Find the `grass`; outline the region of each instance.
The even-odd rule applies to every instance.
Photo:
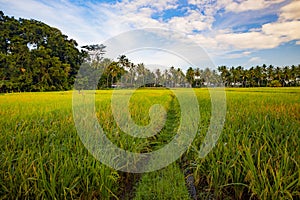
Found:
[[[176,199],[181,200],[186,199],[190,199],[188,191],[185,184],[185,180],[184,176],[178,166],[174,163],[163,169],[156,171],[144,174],[141,179],[137,186],[136,193],[134,200],[157,199],[169,200],[170,199]]]
[[[214,150],[203,159],[193,159],[197,156],[196,152],[190,154],[190,160],[194,160],[192,165],[194,169],[199,191],[203,195],[212,195],[225,199],[233,196],[236,199],[252,198],[263,199],[290,199],[299,197],[299,163],[300,157],[298,145],[299,141],[300,125],[300,91],[298,88],[292,89],[255,89],[231,89],[227,90],[227,113],[226,122],[220,139]],[[199,145],[197,140],[194,141],[195,148]]]
[[[1,115],[2,119],[0,123],[1,130],[0,141],[1,154],[0,161],[1,165],[0,172],[0,195],[2,199],[29,198],[48,199],[78,198],[83,196],[91,198],[100,198],[107,199],[115,195],[118,188],[118,173],[96,161],[85,149],[76,133],[72,118],[71,106],[70,102],[71,98],[71,93],[27,93],[23,94],[12,94],[1,96]]]
[[[143,174],[139,182],[132,182],[132,178],[99,162],[87,151],[76,132],[72,114],[72,92],[26,93],[17,93],[0,95],[0,199],[29,199],[33,198],[60,199],[117,199],[128,184],[134,185],[134,199],[151,199],[151,195],[160,199],[187,199],[187,190],[184,184],[184,176],[177,164],[185,160],[183,166],[193,171],[198,198],[203,199],[213,198],[220,199],[294,199],[300,198],[300,154],[298,145],[300,136],[300,88],[254,88],[232,89],[226,89],[227,103],[226,120],[222,134],[215,148],[204,158],[199,157],[199,149],[210,123],[211,111],[210,97],[207,89],[196,89],[201,117],[197,136],[188,150],[181,159],[164,169],[154,172]],[[96,91],[96,112],[98,120],[112,142],[121,148],[134,152],[149,152],[159,149],[172,140],[179,125],[180,117],[179,103],[169,90],[159,89],[142,89],[136,91],[130,100],[129,107],[132,118],[137,125],[144,126],[150,122],[149,109],[153,104],[161,104],[167,111],[166,121],[159,134],[148,138],[136,138],[129,136],[118,127],[110,110],[112,90]],[[119,91],[122,95],[115,98],[121,98],[127,91]]]

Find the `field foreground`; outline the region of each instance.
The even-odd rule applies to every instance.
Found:
[[[206,157],[199,157],[199,150],[208,129],[211,118],[211,103],[208,89],[195,89],[199,105],[200,121],[196,137],[186,152],[177,161],[165,168],[157,171],[141,174],[133,174],[118,171],[107,166],[96,160],[84,146],[77,133],[74,123],[72,112],[72,92],[24,93],[0,94],[0,164],[0,199],[30,199],[34,198],[41,199],[165,199],[188,199],[192,198],[205,199],[294,199],[300,198],[300,154],[298,145],[300,136],[300,88],[255,88],[235,89],[227,88],[226,93],[226,121],[221,135],[216,145]],[[132,152],[145,153],[162,148],[174,138],[179,127],[181,111],[178,100],[170,90],[162,89],[138,89],[131,97],[129,107],[133,121],[140,126],[145,126],[150,123],[149,108],[154,104],[159,104],[163,106],[167,113],[165,124],[157,135],[146,138],[136,138],[129,136],[120,129],[116,123],[111,108],[111,90],[96,91],[95,98],[95,105],[97,118],[106,135],[116,146]]]

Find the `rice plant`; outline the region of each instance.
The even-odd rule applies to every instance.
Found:
[[[184,185],[184,171],[178,166],[183,166],[193,172],[198,199],[297,199],[300,195],[300,171],[299,167],[300,155],[298,146],[300,129],[300,88],[256,88],[226,89],[227,105],[226,121],[221,136],[216,145],[208,155],[203,158],[199,156],[199,150],[211,121],[211,101],[209,91],[205,89],[195,89],[199,104],[200,120],[196,137],[186,153],[179,160],[168,167],[156,172],[141,174],[139,180],[107,166],[94,158],[84,146],[76,131],[72,113],[72,92],[24,93],[0,94],[0,101],[0,164],[0,199],[30,199],[35,198],[42,199],[115,199],[122,198],[126,185],[133,185],[132,196],[136,199],[148,199],[152,197],[157,199],[180,198],[190,198]],[[171,90],[163,89],[138,89],[132,93],[128,106],[133,122],[140,126],[147,126],[151,121],[151,114],[149,110],[154,104],[160,104],[167,111],[164,126],[157,129],[157,134],[147,138],[133,137],[119,127],[112,109],[112,96],[115,95],[116,100],[133,91],[127,90],[114,91],[110,90],[96,91],[95,109],[99,124],[105,131],[107,137],[118,147],[132,152],[143,153],[151,152],[162,148],[174,138],[179,127],[181,111],[178,100]]]

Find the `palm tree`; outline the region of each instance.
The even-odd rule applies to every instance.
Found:
[[[125,55],[122,55],[118,57],[118,62],[121,66],[125,68],[129,68],[129,65],[130,63],[128,59]]]
[[[175,87],[176,83],[176,71],[174,67],[172,66],[169,70],[171,85],[171,87]]]
[[[268,69],[267,67],[267,81],[269,86],[271,82],[274,78],[274,72],[273,71],[274,67],[272,65],[269,65]]]
[[[171,77],[168,70],[166,69],[165,68],[163,76],[164,80],[164,85],[165,87],[169,87],[170,85],[170,77]]]
[[[261,67],[257,65],[255,69],[254,68],[255,73],[255,77],[257,84],[258,88],[259,87],[261,86],[262,72],[262,68]]]
[[[135,69],[136,67],[134,63],[130,63],[129,65],[130,77],[130,83],[132,87],[133,85],[133,80],[135,77]]]
[[[186,74],[186,78],[190,85],[190,86],[194,87],[195,76],[195,72],[192,68],[191,66],[187,71]]]
[[[256,83],[254,79],[255,77],[255,71],[253,67],[252,67],[248,70],[247,71],[247,78],[249,81],[249,85],[250,87],[254,87]]]
[[[145,69],[144,66],[141,62],[140,64],[137,64],[136,68],[137,76],[137,80],[141,83],[138,85],[144,85],[145,83],[144,77],[145,75],[145,71],[144,73]]]
[[[242,82],[242,74],[243,68],[240,66],[239,65],[236,69],[237,77],[237,81],[239,84],[240,86]]]
[[[222,67],[218,67],[218,71],[221,72],[221,77],[223,81],[223,82],[225,85],[226,86],[230,85],[230,73],[227,68],[226,66],[220,66]]]
[[[199,76],[201,76],[201,72],[199,68],[196,68],[195,73],[195,77],[196,87],[199,87],[199,85],[201,77]]]
[[[282,76],[283,80],[282,82],[283,86],[285,86],[290,85],[291,71],[289,67],[287,66],[285,67],[284,67],[282,72],[283,78]]]
[[[249,70],[246,70],[241,67],[240,78],[241,76],[242,87],[246,87],[247,85],[247,79],[248,81],[247,76],[248,72],[247,71]]]
[[[290,71],[290,75],[291,83],[293,86],[296,85],[297,71],[297,69],[295,65],[292,65]]]
[[[155,70],[155,86],[156,86],[160,85],[162,76],[160,69],[159,68]]]
[[[234,86],[236,86],[238,81],[239,81],[240,75],[239,70],[234,68],[233,66],[230,70],[232,80],[234,84]]]
[[[282,71],[280,67],[276,67],[275,72],[275,79],[278,80],[282,85],[282,80],[283,76]]]
[[[214,71],[210,71],[209,67],[208,69],[207,67],[203,72],[202,70],[200,71],[201,75],[199,75],[203,78],[200,78],[200,86],[203,85],[203,82],[206,82],[207,86],[211,86],[211,83],[215,82],[214,81],[214,77],[213,75]]]
[[[95,44],[91,45],[87,45],[80,47],[86,49],[88,52],[89,56],[88,60],[89,59],[92,61],[96,61],[98,62],[102,60],[103,59],[103,55],[104,55],[106,51],[105,50],[106,46],[105,46],[102,44],[98,45],[100,44]]]
[[[111,85],[112,85],[117,82],[115,81],[117,80],[115,80],[117,76],[121,71],[117,63],[115,62],[113,62],[111,66],[111,77],[112,77],[111,81]]]
[[[155,84],[156,80],[156,76],[155,73],[146,68],[145,69],[145,82],[146,86],[152,87],[156,86]]]
[[[262,66],[262,73],[261,71],[262,75],[261,76],[262,80],[262,84],[265,86],[267,86],[267,67],[264,63]]]
[[[181,69],[179,68],[178,67],[176,75],[177,77],[177,81],[180,87],[182,87],[182,83],[184,83],[184,80],[185,76]]]

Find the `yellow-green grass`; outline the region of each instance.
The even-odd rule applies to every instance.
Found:
[[[221,136],[215,148],[204,158],[199,158],[198,151],[206,132],[210,121],[211,104],[208,89],[195,89],[198,98],[201,117],[197,136],[185,155],[186,165],[194,171],[195,183],[199,197],[203,198],[213,196],[220,198],[241,198],[276,199],[281,198],[290,199],[299,197],[300,173],[299,165],[300,159],[299,153],[300,113],[300,88],[248,88],[244,89],[226,89],[227,105],[226,122]],[[76,131],[72,114],[72,92],[51,92],[47,93],[17,93],[0,95],[0,164],[0,198],[52,198],[61,199],[65,198],[104,199],[117,198],[122,190],[121,173],[102,164],[94,158],[84,147]],[[96,91],[96,111],[99,122],[107,133],[108,138],[120,147],[135,152],[150,152],[155,149],[160,148],[171,140],[175,133],[179,123],[180,110],[177,102],[170,90],[160,89],[140,89],[135,92],[130,102],[130,108],[134,121],[140,125],[147,125],[150,119],[148,112],[152,104],[162,104],[168,112],[166,123],[160,134],[147,139],[141,138],[134,138],[123,133],[117,126],[110,110],[112,90]],[[139,184],[135,183],[139,195],[144,195],[148,191],[142,192],[143,182],[149,182],[159,172],[145,177]],[[178,196],[176,190],[172,193],[179,198],[181,194],[186,195],[185,191],[178,191]],[[167,175],[160,177],[169,183],[172,178]],[[121,90],[115,92],[124,93],[129,92]]]
[[[300,88],[249,88],[247,89],[226,89],[227,103],[227,111],[226,122],[221,136],[215,148],[203,159],[196,159],[200,140],[195,140],[191,151],[189,157],[191,161],[191,165],[194,169],[199,195],[203,198],[213,195],[222,199],[230,198],[241,199],[249,198],[268,199],[288,199],[299,198],[300,174],[299,164],[300,160],[299,148],[300,124]],[[200,131],[200,137],[206,132]]]
[[[191,198],[186,187],[185,180],[184,176],[182,172],[176,164],[174,163],[163,169],[153,172],[144,174],[139,182],[136,187],[135,196],[134,200],[154,199],[158,199],[167,200],[171,199],[178,200],[187,200]]]
[[[110,168],[103,165],[92,157],[84,147],[77,135],[72,117],[72,92],[52,92],[50,93],[35,93],[9,94],[0,96],[1,107],[0,108],[1,117],[0,126],[1,133],[0,138],[1,157],[0,182],[0,192],[1,198],[22,198],[55,199],[89,197],[91,199],[96,198],[107,199],[115,195],[118,188],[118,173]]]

